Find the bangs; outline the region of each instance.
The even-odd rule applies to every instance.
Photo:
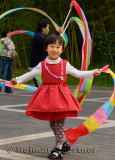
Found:
[[[46,50],[48,45],[50,44],[54,44],[58,41],[59,44],[62,45],[63,50],[64,48],[65,43],[63,38],[61,36],[53,34],[54,35],[50,35],[45,39],[44,46],[45,51]]]

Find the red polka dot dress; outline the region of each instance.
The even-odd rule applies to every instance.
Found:
[[[41,62],[42,72],[41,71],[42,84],[33,95],[29,102],[29,103],[26,109],[26,114],[33,117],[38,119],[43,120],[53,121],[61,119],[68,117],[77,117],[78,115],[78,111],[82,110],[81,109],[81,107],[79,103],[76,99],[73,94],[69,88],[66,83],[67,74],[66,73],[66,65],[67,61],[65,60],[63,60],[63,80],[54,77],[46,70],[44,61]],[[60,63],[54,64],[50,64],[46,63],[48,68],[52,74],[55,74],[56,76],[60,76],[61,70],[61,61]]]

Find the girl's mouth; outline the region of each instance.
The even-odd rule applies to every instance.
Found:
[[[52,53],[53,56],[54,54],[54,56],[58,54],[56,53]]]

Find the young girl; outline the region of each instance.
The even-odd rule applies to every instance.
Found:
[[[62,158],[62,152],[66,152],[70,150],[70,145],[65,141],[64,132],[64,122],[66,117],[77,117],[78,115],[78,111],[82,110],[81,109],[81,106],[72,93],[66,83],[67,74],[69,74],[77,78],[86,78],[93,79],[93,74],[98,75],[102,72],[98,69],[97,69],[89,71],[80,71],[71,66],[70,63],[65,60],[61,60],[60,56],[64,49],[64,41],[62,37],[54,35],[51,35],[46,38],[44,46],[45,49],[48,53],[48,57],[43,61],[36,66],[32,71],[25,74],[19,77],[14,78],[11,80],[11,84],[20,84],[25,82],[40,74],[41,74],[42,80],[42,84],[40,88],[34,93],[26,109],[26,114],[35,118],[42,120],[48,120],[56,138],[56,147],[52,150],[50,155],[47,157],[50,159],[58,159]]]

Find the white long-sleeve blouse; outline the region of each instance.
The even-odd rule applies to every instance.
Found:
[[[67,62],[66,67],[66,74],[69,74],[73,76],[73,77],[85,79],[91,79],[92,81],[93,77],[93,70],[87,71],[82,71],[78,70],[72,66],[69,62]],[[24,75],[17,77],[16,78],[18,84],[21,84],[32,79],[38,75],[40,75],[42,71],[41,63],[40,63],[35,67],[34,67],[32,71],[29,72],[24,74]],[[59,56],[59,58],[55,60],[51,60],[47,58],[49,57],[46,57],[46,62],[49,64],[55,64],[60,63],[61,58]]]

